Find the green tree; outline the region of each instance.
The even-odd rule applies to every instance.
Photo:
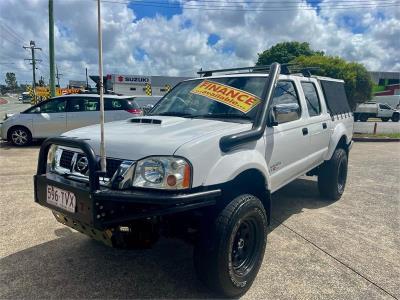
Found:
[[[9,72],[7,72],[6,75],[5,82],[9,91],[14,91],[18,88],[18,84],[17,82],[15,73]]]
[[[323,56],[324,52],[320,51],[316,51],[311,49],[309,43],[305,42],[299,42],[293,41],[291,42],[285,42],[279,43],[275,45],[261,53],[258,53],[258,60],[256,65],[269,65],[275,62],[281,63],[281,64],[290,62],[294,59],[300,56],[311,56],[316,55]]]
[[[314,55],[312,56],[300,56],[291,61],[301,67],[315,67],[317,68],[311,72],[316,75],[330,77],[344,80],[345,84],[345,88],[349,103],[352,109],[354,110],[358,102],[359,104],[371,99],[372,93],[373,83],[369,74],[365,67],[361,64],[353,62],[348,62],[340,57],[328,56]]]

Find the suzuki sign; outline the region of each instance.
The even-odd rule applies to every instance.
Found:
[[[122,75],[113,75],[113,82],[115,83],[119,83],[124,84],[122,83],[133,84],[151,84],[151,77],[147,76],[140,76]]]

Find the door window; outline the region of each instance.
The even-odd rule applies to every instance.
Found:
[[[90,98],[79,97],[75,98],[72,98],[68,100],[68,112],[82,112],[93,111],[97,111],[99,110],[99,106],[98,99],[96,98]]]
[[[275,91],[271,106],[274,110],[279,124],[288,122],[296,120],[301,117],[301,108],[297,92],[293,82],[291,81],[278,81]]]
[[[315,86],[314,83],[310,82],[301,82],[301,84],[305,97],[309,114],[310,117],[317,116],[321,114],[321,107],[317,91]]]
[[[388,106],[384,104],[379,104],[380,109],[390,110],[391,108]]]
[[[138,109],[139,107],[134,101],[134,100],[129,98],[127,99],[118,99],[106,98],[104,102],[104,109],[109,111],[110,110],[123,110],[134,109]]]
[[[61,113],[65,112],[66,102],[64,98],[59,98],[61,99],[54,99],[46,101],[42,104],[40,106],[40,113]]]

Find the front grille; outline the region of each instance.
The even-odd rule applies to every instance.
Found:
[[[108,178],[112,178],[112,177],[118,169],[122,162],[122,160],[113,159],[107,158],[106,161],[106,177]]]
[[[109,158],[106,158],[106,176],[107,178],[111,178],[118,169],[122,162],[122,160]],[[71,165],[73,157],[75,153],[75,152],[67,150],[63,150],[63,151],[60,158],[60,166],[63,168],[67,169],[71,169]],[[77,159],[78,160],[84,155],[78,152]],[[98,158],[98,162],[100,165],[100,161]]]

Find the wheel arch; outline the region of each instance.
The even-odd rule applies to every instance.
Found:
[[[243,171],[239,174],[232,180],[223,185],[223,196],[227,201],[231,201],[235,197],[241,194],[251,194],[259,198],[265,208],[268,220],[268,224],[270,223],[271,209],[271,203],[270,190],[265,175],[259,169],[251,168]]]
[[[351,135],[346,128],[344,124],[341,123],[336,126],[330,139],[328,151],[325,157],[325,160],[329,160],[332,156],[334,152],[338,147],[342,147],[344,149],[348,152],[349,146],[351,142]]]
[[[30,134],[32,139],[33,135],[33,134],[31,130],[31,129],[26,126],[17,124],[18,125],[12,125],[12,126],[8,128],[7,133],[7,140],[10,141],[11,135],[12,130],[16,128],[22,128],[26,129]]]

